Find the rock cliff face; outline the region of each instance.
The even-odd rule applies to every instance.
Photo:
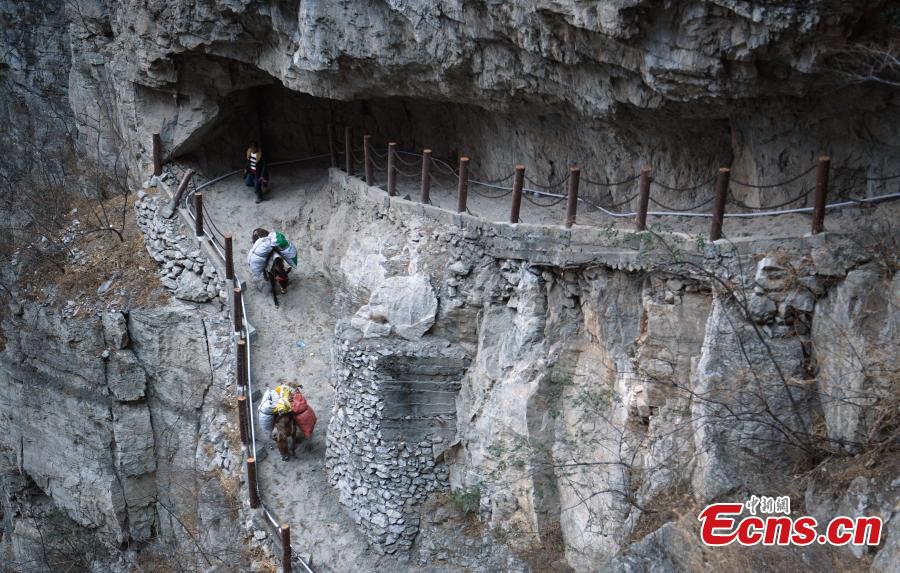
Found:
[[[473,499],[479,520],[521,552],[553,544],[556,561],[578,570],[692,570],[733,554],[709,554],[694,539],[694,509],[714,499],[781,491],[824,519],[852,507],[887,518],[887,543],[876,551],[812,549],[759,563],[787,570],[836,564],[888,572],[897,562],[896,445],[885,441],[896,422],[898,289],[895,232],[889,225],[858,234],[696,246],[682,236],[675,248],[643,238],[548,230],[497,228],[381,196],[335,173],[321,253],[307,253],[336,286],[336,406],[329,425],[328,469],[343,501],[380,550],[405,553],[414,544],[425,494],[450,488]],[[900,170],[897,91],[875,85],[850,86],[829,71],[832,53],[866,38],[896,34],[896,8],[889,2],[772,2],[629,0],[602,2],[367,1],[303,2],[78,0],[43,4],[0,2],[3,21],[1,117],[14,127],[0,135],[6,149],[45,145],[54,156],[85,158],[136,183],[148,173],[152,132],[160,132],[167,158],[185,157],[212,173],[239,166],[246,139],[260,138],[272,159],[324,152],[329,121],[372,132],[379,144],[391,140],[450,158],[469,153],[478,176],[496,178],[521,161],[537,181],[557,181],[572,162],[585,167],[586,196],[620,201],[630,189],[595,184],[627,177],[646,164],[671,188],[705,181],[720,164],[732,164],[736,180],[763,184],[805,170],[819,152],[828,152],[842,169],[835,188],[845,195],[883,193],[885,183],[859,179]],[[237,544],[234,505],[211,483],[235,455],[222,440],[219,380],[228,380],[222,317],[174,302],[155,308],[76,319],[34,302],[15,306],[5,320],[0,403],[4,549],[18,561],[39,554],[41,528],[97,533],[99,553],[116,544],[169,543],[193,560]],[[211,270],[179,251],[165,277],[195,301],[217,298]],[[750,205],[778,203],[794,191],[734,189]],[[655,198],[688,203],[707,190],[668,190]],[[10,161],[3,174],[31,176],[27,166]],[[214,526],[199,538],[193,518]],[[491,563],[514,562],[499,551]]]
[[[396,140],[403,147],[434,147],[437,154],[469,154],[480,176],[500,177],[521,161],[536,180],[556,181],[573,161],[586,167],[595,181],[621,180],[646,164],[654,167],[659,180],[671,186],[684,186],[708,179],[718,165],[733,164],[736,178],[750,183],[769,182],[804,170],[818,153],[827,152],[857,176],[897,170],[896,93],[873,85],[862,91],[833,75],[831,55],[854,42],[895,33],[895,13],[889,2],[812,2],[784,4],[724,1],[665,2],[650,0],[591,3],[565,2],[327,2],[107,2],[83,0],[67,9],[72,58],[69,98],[77,117],[94,117],[108,109],[103,145],[117,139],[131,161],[149,164],[150,133],[160,131],[168,156],[193,154],[210,165],[229,165],[249,138],[260,137],[274,154],[285,157],[324,148],[324,123],[329,120],[371,130],[379,141]],[[778,193],[735,189],[750,204],[773,203]],[[627,190],[594,188],[597,198],[622,199]],[[850,191],[874,193],[882,183],[848,185]]]
[[[433,347],[460,345],[472,362],[461,376],[455,411],[456,431],[450,442],[436,418],[410,441],[433,452],[438,464],[426,474],[449,472],[450,488],[476,498],[482,521],[520,549],[539,547],[561,534],[567,563],[576,570],[652,570],[666,562],[675,571],[695,569],[704,558],[727,567],[729,555],[677,549],[673,538],[698,545],[694,515],[712,499],[747,498],[756,492],[783,491],[822,516],[843,503],[823,473],[805,483],[794,476],[810,469],[815,460],[842,450],[859,452],[884,439],[897,379],[895,312],[884,307],[897,301],[895,260],[874,237],[895,237],[889,222],[873,223],[874,238],[830,235],[685,248],[664,243],[628,247],[628,237],[596,238],[588,262],[576,263],[584,243],[438,212],[401,199],[383,200],[382,192],[333,172],[335,213],[324,232],[323,269],[340,288],[338,309],[353,319],[337,329],[338,364],[336,407],[329,425],[329,466],[342,498],[383,551],[405,550],[397,538],[420,525],[410,510],[422,503],[413,490],[422,471],[383,446],[404,436],[389,432],[390,415],[409,404],[407,425],[428,418],[425,408],[440,408],[442,399],[380,390],[391,379],[395,385],[424,378],[381,366],[386,359],[410,365],[433,358]],[[394,290],[409,308],[401,317],[371,312],[366,304],[384,284],[428,284],[438,296],[437,316],[415,345],[394,327],[434,313],[426,298]],[[890,519],[897,489],[883,480],[897,468],[871,461],[877,472],[855,485],[868,491],[866,511]],[[807,558],[822,564],[835,560],[850,564],[862,556],[816,549]],[[392,503],[368,494],[377,480],[377,491],[408,491],[391,520]],[[763,566],[788,571],[799,555],[787,554],[782,568],[760,555]],[[883,285],[868,296],[856,290],[862,282]],[[514,255],[510,246],[529,244],[526,256]],[[680,520],[678,507],[698,509]],[[440,478],[428,487],[446,487]]]
[[[166,543],[187,562],[200,561],[200,552],[220,551],[238,544],[239,534],[226,526],[237,505],[230,479],[212,459],[234,461],[234,443],[226,440],[222,403],[231,363],[228,347],[229,325],[225,319],[179,303],[128,312],[109,312],[95,318],[66,318],[51,306],[31,302],[21,305],[3,324],[6,341],[0,373],[0,422],[7,466],[4,472],[41,492],[16,500],[15,480],[4,483],[4,513],[7,523],[4,545],[10,567],[39,570],[30,564],[42,554],[49,567],[75,566],[74,559],[116,562],[114,547],[140,547],[150,543]],[[68,520],[81,527],[83,534],[95,536],[83,555],[66,555],[65,536],[40,535]],[[213,527],[198,540],[197,520],[215,514],[222,516],[207,523]],[[47,495],[54,513],[43,513],[33,496]],[[166,553],[157,545],[161,557]]]

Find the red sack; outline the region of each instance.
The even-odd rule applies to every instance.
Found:
[[[311,438],[317,421],[316,415],[313,409],[311,408],[303,395],[299,391],[294,393],[292,397],[291,408],[295,424],[300,428],[306,438]]]

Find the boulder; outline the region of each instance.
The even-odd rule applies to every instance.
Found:
[[[437,312],[437,298],[427,275],[419,274],[410,276],[393,277],[386,279],[372,294],[368,308],[371,319],[377,322],[386,322],[390,324],[391,333],[411,341],[421,338],[434,324]]]
[[[818,366],[817,381],[829,437],[847,443],[845,447],[853,452],[858,443],[866,441],[877,414],[875,405],[891,391],[890,375],[898,370],[897,349],[900,345],[900,316],[895,310],[900,304],[900,274],[896,274],[890,279],[884,276],[878,266],[871,264],[849,272],[846,278],[817,303],[812,325],[812,347]]]
[[[193,272],[186,271],[181,273],[176,282],[176,286],[174,296],[179,299],[194,302],[208,302],[212,298],[201,276]]]
[[[747,308],[751,318],[758,324],[762,324],[770,321],[774,316],[776,312],[776,306],[775,302],[765,296],[757,295],[753,295],[748,302]]]
[[[755,277],[755,282],[760,286],[767,290],[779,290],[784,288],[788,278],[788,274],[785,268],[772,257],[765,257],[758,262]]]
[[[453,274],[459,276],[463,276],[468,275],[471,271],[472,265],[468,263],[461,261],[457,261],[448,266],[448,271]]]

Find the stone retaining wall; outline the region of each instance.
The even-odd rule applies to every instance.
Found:
[[[160,274],[162,284],[174,293],[175,297],[183,300],[202,303],[212,301],[218,297],[223,302],[227,302],[227,295],[214,264],[205,257],[196,242],[182,233],[178,216],[168,219],[162,218],[160,197],[156,197],[141,191],[135,204],[136,218],[139,227],[144,236],[147,249],[151,256],[161,265]]]
[[[341,501],[378,551],[389,553],[410,550],[419,528],[419,506],[431,492],[448,490],[448,470],[441,460],[441,454],[456,431],[456,395],[469,361],[465,351],[443,340],[413,343],[389,339],[353,344],[349,341],[336,339],[335,402],[337,406],[329,423],[326,463],[332,485],[338,489]]]

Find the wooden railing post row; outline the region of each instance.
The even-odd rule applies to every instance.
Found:
[[[334,124],[330,122],[327,126],[327,134],[331,167],[336,169],[338,166],[338,162],[335,139],[334,134]]]
[[[259,507],[260,503],[258,495],[256,469],[256,460],[252,457],[248,457],[246,461],[247,469],[247,478],[250,507],[254,509]]]
[[[233,252],[233,241],[231,233],[224,235],[225,265],[225,272],[226,280],[233,281],[234,277]]]
[[[432,151],[431,149],[423,149],[421,180],[421,191],[420,200],[422,204],[430,204],[430,171]]]
[[[390,142],[388,145],[387,170],[387,190],[389,196],[397,196],[396,185],[396,143]]]
[[[374,186],[374,181],[373,164],[371,154],[371,135],[365,134],[363,138],[365,170],[365,178],[367,186]]]
[[[567,212],[565,226],[569,228],[576,224],[577,212],[577,203],[580,175],[580,169],[574,166],[570,168],[567,202]]]
[[[161,137],[159,133],[152,133],[152,149],[153,171],[153,176],[160,176],[162,173],[162,158]]]
[[[237,405],[239,424],[241,443],[246,446],[249,442],[248,437],[248,427],[247,404],[247,397],[242,395],[237,397]]]
[[[284,522],[279,528],[283,553],[282,557],[283,565],[283,573],[291,573],[292,569],[291,558],[292,560],[292,552],[290,536],[290,525]]]
[[[520,211],[524,181],[525,166],[521,165],[516,165],[512,191],[510,219],[510,223],[514,224],[519,222]]]
[[[465,212],[467,207],[467,195],[468,189],[467,185],[468,181],[468,168],[470,159],[465,156],[459,157],[458,170],[458,202],[457,211],[461,213]]]
[[[829,176],[830,158],[824,155],[819,157],[816,172],[816,185],[814,199],[814,209],[813,213],[811,233],[816,234],[823,232],[824,228],[825,209],[827,197],[829,181]]]
[[[203,202],[203,198],[202,193],[198,192],[194,194],[195,212],[195,235],[199,238],[204,236]]]
[[[348,175],[353,175],[354,160],[353,159],[352,144],[353,128],[348,126],[345,129],[345,170]]]
[[[640,172],[639,193],[639,202],[635,225],[636,231],[642,231],[646,230],[646,220],[649,203],[650,181],[650,175],[651,171],[650,167],[643,167]]]
[[[723,222],[725,211],[725,207],[730,178],[730,168],[722,167],[719,171],[716,183],[715,193],[715,197],[712,214],[712,219],[709,239],[711,242],[720,239],[722,235]]]

